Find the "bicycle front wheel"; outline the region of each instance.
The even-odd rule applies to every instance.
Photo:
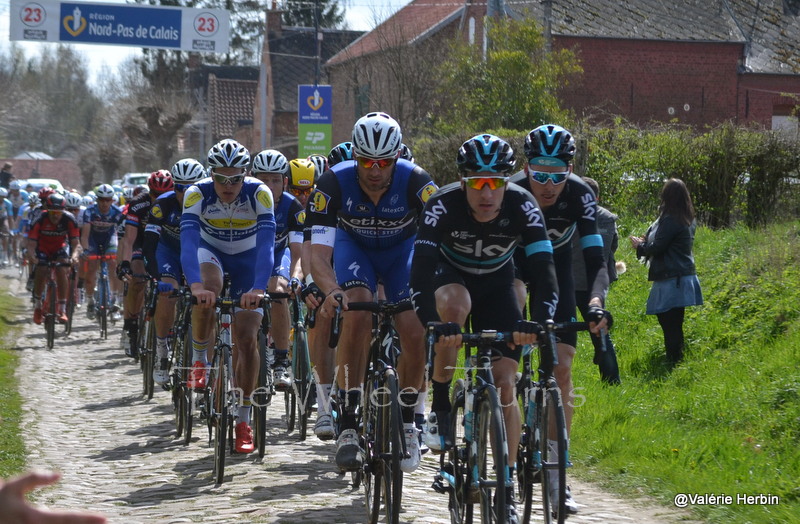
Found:
[[[472,522],[472,507],[467,498],[469,486],[467,480],[469,476],[466,460],[466,438],[463,425],[465,401],[465,385],[463,379],[459,379],[453,384],[452,400],[452,406],[450,414],[450,441],[454,444],[446,453],[442,461],[441,474],[448,484],[449,504],[449,511],[452,524],[464,524]]]
[[[47,286],[46,295],[47,305],[47,309],[45,317],[46,339],[47,349],[52,350],[54,346],[57,298],[56,293],[56,286],[54,282],[49,282]]]
[[[259,344],[259,371],[257,385],[257,389],[253,396],[253,426],[255,445],[259,458],[263,458],[265,453],[266,435],[266,413],[269,400],[268,390],[267,375],[269,371],[265,346]]]
[[[560,524],[564,523],[567,515],[565,506],[566,496],[566,465],[568,461],[568,455],[567,432],[562,400],[559,392],[554,383],[542,392],[539,408],[539,433],[541,437],[539,444],[542,472],[541,479],[543,510],[545,522],[549,524],[555,520]],[[548,440],[553,441],[549,445]]]
[[[508,475],[507,462],[508,458],[505,428],[502,410],[496,390],[492,387],[487,387],[482,391],[476,407],[477,427],[477,437],[473,444],[476,448],[473,455],[472,471],[477,471],[478,479],[471,479],[474,487],[479,490],[481,522],[485,524],[496,523],[504,523],[507,517],[506,512],[506,494]]]
[[[142,342],[140,345],[140,355],[142,362],[143,384],[143,394],[149,400],[153,398],[154,392],[154,381],[153,374],[156,356],[155,353],[155,334],[154,319],[151,318],[144,321],[142,336],[140,338]]]
[[[212,394],[212,404],[213,408],[212,419],[214,439],[214,480],[217,485],[221,485],[224,480],[225,457],[228,432],[228,420],[229,416],[228,409],[228,379],[227,374],[228,370],[225,364],[225,354],[219,354],[217,360],[217,367],[214,379]]]
[[[312,381],[312,375],[309,360],[309,353],[307,339],[306,329],[294,328],[295,339],[293,357],[293,376],[294,394],[296,398],[296,422],[300,441],[305,441],[307,434],[308,418],[311,407],[311,394],[313,394],[311,387]]]

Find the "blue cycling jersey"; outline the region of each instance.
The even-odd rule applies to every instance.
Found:
[[[213,179],[209,179],[199,182],[185,192],[180,229],[181,249],[181,262],[187,283],[201,283],[198,252],[201,242],[210,249],[224,255],[241,255],[248,258],[249,263],[256,269],[252,289],[265,289],[272,270],[276,226],[273,211],[273,199],[270,190],[256,178],[246,177],[237,196],[230,204],[221,202],[215,190]]]
[[[302,235],[305,212],[303,207],[300,203],[294,196],[287,192],[283,192],[275,210],[276,233],[275,248],[276,253],[287,248],[289,243],[303,243]]]
[[[89,238],[90,246],[117,246],[117,226],[124,221],[124,217],[120,209],[112,205],[107,213],[102,213],[96,204],[84,210],[83,217],[83,225],[89,225]]]

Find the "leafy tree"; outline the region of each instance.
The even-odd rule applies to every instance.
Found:
[[[560,107],[557,96],[558,89],[568,83],[570,78],[583,72],[574,53],[568,50],[546,52],[541,25],[533,18],[518,20],[501,18],[488,20],[486,26],[489,44],[484,57],[483,46],[460,41],[453,45],[451,58],[442,64],[440,74],[442,81],[439,92],[442,103],[438,112],[439,123],[447,128],[446,122],[466,122],[475,132],[492,128],[504,128],[526,130],[546,122],[569,122],[568,114]]]
[[[285,0],[283,4],[284,12],[282,17],[284,25],[296,27],[315,27],[315,9],[319,6],[319,26],[329,28],[338,28],[343,24],[345,16],[337,1],[331,0]]]

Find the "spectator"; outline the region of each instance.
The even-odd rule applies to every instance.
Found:
[[[11,171],[13,167],[13,164],[7,161],[0,172],[0,186],[8,190],[11,180],[15,178]]]
[[[88,513],[56,512],[32,506],[25,498],[25,494],[35,488],[52,484],[59,480],[60,475],[56,473],[39,473],[31,472],[7,481],[0,480],[0,522],[21,523],[25,522],[45,524],[49,523],[76,524],[100,524],[106,522],[105,517]]]
[[[691,197],[683,181],[674,178],[668,180],[662,188],[660,196],[659,216],[642,237],[631,236],[630,241],[638,256],[645,259],[649,265],[648,280],[653,282],[646,308],[646,314],[656,315],[663,330],[667,362],[671,367],[683,360],[684,344],[683,324],[685,307],[704,304],[692,252],[696,224]]]
[[[583,181],[587,183],[593,191],[598,202],[596,219],[598,232],[602,236],[604,255],[607,265],[609,284],[617,280],[616,262],[614,254],[618,246],[618,234],[616,224],[617,216],[605,208],[599,205],[600,199],[599,185],[594,179],[587,177],[582,177]],[[590,332],[591,339],[594,346],[594,357],[593,362],[598,365],[602,382],[610,384],[620,384],[620,380],[618,364],[614,346],[608,331],[604,333],[605,343],[605,349],[601,339]],[[579,238],[573,236],[573,254],[572,261],[576,300],[577,306],[583,318],[587,320],[589,297],[589,288],[587,280],[587,274]]]

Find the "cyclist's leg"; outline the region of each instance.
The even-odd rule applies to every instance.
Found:
[[[192,335],[192,363],[193,369],[188,386],[192,388],[205,387],[205,379],[206,369],[212,356],[208,354],[209,345],[213,343],[214,329],[215,325],[214,318],[215,309],[211,308],[204,308],[194,307],[191,315]],[[201,280],[205,289],[213,291],[217,296],[221,292],[223,280],[222,268],[216,254],[205,247],[201,247],[198,251],[198,259],[200,263]]]
[[[331,404],[331,394],[335,371],[336,349],[328,346],[331,320],[318,313],[317,312],[314,327],[308,330],[308,339],[310,359],[312,363],[316,386],[317,410],[317,420],[314,431],[317,436],[323,439],[331,439],[334,435]]]
[[[284,298],[271,302],[271,316],[270,333],[274,346],[274,354],[273,371],[276,390],[287,391],[291,386],[289,371],[291,367],[289,360],[289,342],[290,324],[288,301]],[[288,289],[290,257],[287,249],[276,253],[273,272],[268,284],[268,292],[286,293]]]

